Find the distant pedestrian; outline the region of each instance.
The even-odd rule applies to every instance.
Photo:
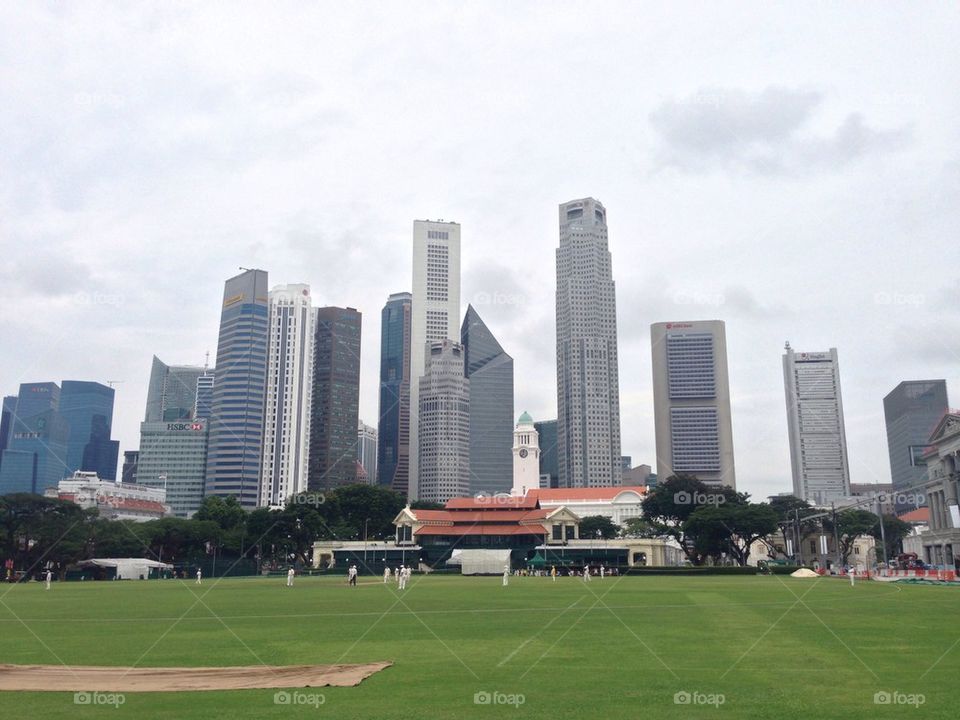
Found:
[[[295,572],[292,567],[288,569],[286,587],[293,587],[294,583]]]

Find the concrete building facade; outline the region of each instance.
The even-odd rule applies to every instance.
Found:
[[[470,443],[469,439],[470,401],[470,382],[464,373],[464,353],[460,344],[450,340],[432,342],[427,360],[426,371],[419,381],[418,395],[419,451],[418,463],[420,480],[419,499],[429,502],[445,502],[451,498],[468,496],[470,489]]]
[[[606,210],[600,202],[591,197],[562,203],[559,208],[559,246],[556,252],[556,333],[558,412],[558,460],[559,484],[563,487],[595,487],[621,485],[621,459],[616,302],[608,240]]]
[[[893,489],[898,492],[909,492],[911,488],[924,482],[927,476],[927,468],[923,459],[931,433],[948,410],[948,401],[946,380],[903,381],[884,398],[883,404]],[[900,509],[907,509],[905,503],[899,503]]]
[[[415,501],[419,496],[419,463],[421,444],[419,437],[420,381],[427,367],[427,356],[434,342],[457,339],[460,313],[460,225],[452,222],[435,221],[413,221],[413,258],[412,269],[410,404],[410,465],[408,487],[408,498]]]
[[[795,352],[787,342],[783,359],[783,365],[791,463],[795,496],[816,505],[827,505],[850,495],[850,480],[837,351],[835,347],[823,352]]]
[[[724,322],[719,320],[703,321],[662,322],[651,325],[651,336],[655,422],[657,475],[665,479],[674,474],[689,474],[710,485],[736,487],[735,467],[726,343]]]
[[[313,392],[315,320],[309,284],[289,284],[275,287],[269,294],[269,329],[263,447],[261,468],[259,505],[265,507],[283,507],[287,498],[306,490],[308,477],[310,430]]]

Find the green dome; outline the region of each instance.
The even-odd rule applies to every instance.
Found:
[[[525,410],[519,418],[518,423],[533,423],[533,419]]]

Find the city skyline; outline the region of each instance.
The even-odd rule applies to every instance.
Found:
[[[45,35],[53,13],[34,6],[0,30],[35,59],[21,68],[17,87],[47,88],[43,94],[1,89],[0,117],[14,132],[4,138],[4,185],[6,311],[1,321],[0,386],[9,395],[22,383],[65,377],[117,382],[113,435],[125,450],[137,448],[151,355],[198,366],[215,350],[221,283],[241,265],[268,269],[275,280],[310,282],[316,304],[352,306],[374,319],[389,292],[410,290],[410,221],[417,216],[455,219],[464,226],[460,314],[472,302],[516,361],[516,406],[537,418],[556,418],[553,301],[556,204],[590,194],[610,208],[619,333],[622,453],[651,465],[655,455],[649,329],[652,322],[704,316],[726,321],[738,488],[760,497],[791,489],[779,351],[788,336],[798,347],[838,347],[844,358],[844,400],[852,481],[887,482],[890,477],[882,399],[900,381],[934,377],[960,388],[960,304],[956,282],[930,271],[953,249],[943,241],[959,223],[960,158],[948,128],[957,108],[957,94],[943,91],[957,64],[952,48],[957,9],[930,8],[923,24],[902,8],[878,7],[868,28],[854,7],[823,9],[825,22],[800,39],[787,12],[770,6],[739,14],[735,43],[722,8],[706,8],[684,33],[661,33],[672,14],[653,7],[645,17],[612,2],[589,27],[577,8],[512,8],[509,25],[493,21],[484,35],[467,33],[451,10],[441,8],[426,22],[390,8],[376,31],[339,34],[319,50],[299,22],[283,23],[282,41],[257,46],[268,68],[252,77],[241,71],[249,14],[232,14],[212,37],[184,10],[184,32],[101,17],[79,6],[63,10],[59,20],[79,29],[70,59],[55,52]],[[378,323],[363,328],[360,411],[369,420],[377,416]],[[127,57],[131,73],[121,72],[99,52],[105,42]],[[364,60],[381,47],[392,48],[389,72]],[[340,8],[330,8],[322,22],[357,29]],[[146,49],[168,45],[175,60],[160,67]],[[198,32],[226,62],[206,64]],[[585,100],[569,113],[569,86],[584,88]],[[518,55],[515,31],[531,40]],[[517,108],[530,108],[528,122],[517,123]],[[855,56],[874,58],[868,65],[844,62]],[[442,50],[450,60],[439,65],[430,58]],[[558,61],[557,42],[570,50]],[[644,67],[641,83],[630,69]]]

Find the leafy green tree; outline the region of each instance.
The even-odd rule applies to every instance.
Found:
[[[912,531],[911,525],[895,516],[883,515],[883,535],[881,531],[879,519],[874,516],[876,521],[869,534],[875,538],[879,545],[885,536],[886,542],[886,550],[888,558],[894,559],[902,550],[902,542]],[[877,552],[882,554],[882,548]]]
[[[706,505],[724,505],[746,503],[749,497],[726,487],[715,488],[706,485],[691,475],[677,474],[671,476],[648,493],[642,502],[643,516],[659,530],[659,534],[673,537],[681,546],[690,561],[695,564],[702,564],[704,556],[697,548],[693,538],[688,538],[684,529],[684,522],[700,507]]]
[[[598,537],[605,539],[612,539],[618,536],[620,529],[608,516],[588,516],[581,518],[579,526],[579,534],[582,539],[590,539]]]
[[[624,537],[637,538],[650,538],[661,537],[663,534],[661,527],[643,517],[632,517],[626,519],[623,525],[622,533]]]
[[[684,523],[684,531],[688,538],[692,539],[699,555],[717,557],[726,552],[738,565],[745,566],[749,558],[750,550],[753,543],[775,531],[777,527],[777,514],[769,505],[748,503],[731,503],[733,504],[709,505],[698,508]]]
[[[0,496],[0,547],[4,558],[13,559],[16,567],[37,572],[48,564],[59,567],[62,572],[66,565],[85,558],[87,550],[88,528],[95,515],[95,511],[85,511],[73,502],[23,493]]]
[[[339,513],[337,528],[340,539],[363,539],[365,530],[367,539],[377,539],[393,537],[394,529],[393,521],[406,504],[406,499],[397,492],[377,485],[359,484],[352,484],[336,488],[332,494],[337,502]]]
[[[216,496],[207,496],[203,501],[200,507],[194,515],[194,519],[201,521],[213,521],[223,530],[234,530],[244,525],[247,519],[247,513],[234,496],[229,496],[225,498]]]
[[[875,514],[865,510],[857,509],[847,509],[836,514],[836,531],[839,542],[839,551],[842,564],[847,564],[856,538],[865,535],[871,535],[876,527],[878,532],[878,520]],[[824,522],[825,529],[832,528],[833,522]]]

